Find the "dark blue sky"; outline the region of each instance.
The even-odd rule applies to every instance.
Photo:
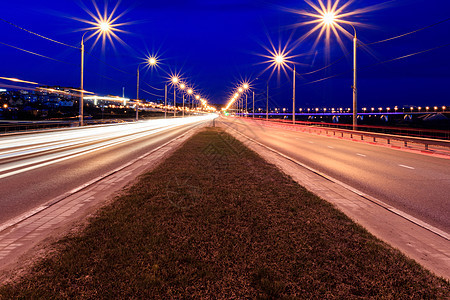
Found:
[[[257,54],[268,54],[262,45],[269,46],[269,38],[275,43],[285,43],[293,32],[290,25],[308,20],[306,17],[285,11],[283,7],[294,9],[307,9],[308,5],[303,0],[255,1],[218,0],[212,1],[162,1],[122,0],[118,12],[128,11],[118,22],[133,22],[122,28],[130,33],[117,33],[127,46],[115,42],[115,49],[108,43],[104,52],[99,44],[92,49],[92,56],[86,56],[85,89],[101,94],[121,95],[123,85],[127,97],[136,97],[136,66],[147,54],[157,52],[164,64],[156,71],[142,71],[143,80],[159,88],[163,88],[166,72],[179,71],[207,98],[216,103],[225,103],[234,84],[245,78],[260,78],[254,84],[255,89],[264,89],[270,70],[261,75],[266,65],[258,64],[266,59]],[[359,106],[450,105],[450,46],[401,60],[359,70]],[[12,45],[66,62],[62,63],[28,54],[0,44],[0,77],[15,77],[48,85],[79,86],[79,51],[38,38],[0,21],[0,42]],[[2,3],[2,18],[38,33],[68,44],[79,46],[82,34],[79,30],[88,26],[71,18],[91,19],[77,0],[15,0]],[[356,27],[361,42],[369,43],[418,29],[450,17],[450,0],[393,0],[382,9],[348,19],[364,23],[368,27]],[[343,38],[344,44],[350,54],[330,69],[298,79],[297,107],[351,107],[352,94],[351,59],[351,40]],[[359,50],[358,64],[362,67],[450,43],[450,21],[409,36]],[[313,52],[311,48],[315,38],[314,34],[295,49],[294,54],[310,53],[295,59],[299,73],[311,72],[345,55],[337,43],[332,40],[329,61],[325,58],[324,40],[320,41]],[[291,95],[291,76],[274,74],[270,80],[271,106],[290,107]],[[348,8],[362,8],[382,2],[370,0],[357,0]],[[293,38],[300,38],[311,26],[296,28]],[[306,83],[348,71],[345,75],[313,84]],[[122,73],[96,60],[100,59],[130,74]],[[143,84],[141,88],[158,95],[164,94]],[[83,0],[86,6],[93,10],[91,0]],[[93,40],[86,42],[86,49],[90,52]],[[141,96],[153,99],[151,95],[141,92]],[[109,1],[111,10],[117,1]],[[103,7],[103,0],[97,0],[98,6]],[[265,100],[258,98],[264,107]]]

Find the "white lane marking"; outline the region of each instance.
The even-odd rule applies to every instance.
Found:
[[[336,149],[334,147],[330,146],[328,146],[328,148],[332,149]]]
[[[414,170],[416,168],[412,167],[405,165],[399,164],[398,166],[405,168]]]
[[[362,157],[368,157],[366,155],[358,153],[355,154]]]
[[[313,144],[315,143],[311,141],[307,141],[309,142],[308,143]]]

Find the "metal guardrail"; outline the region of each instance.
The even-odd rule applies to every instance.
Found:
[[[271,120],[268,121],[259,119],[251,119],[254,121],[259,122],[263,122],[267,124],[272,124],[287,128],[292,130],[305,132],[322,134],[344,138],[345,137],[352,139],[358,139],[362,141],[367,140],[374,143],[379,143],[384,140],[386,145],[392,145],[393,141],[401,142],[402,146],[407,147],[411,144],[423,145],[423,151],[430,151],[430,146],[442,147],[449,151],[450,149],[450,140],[434,139],[419,137],[405,136],[390,134],[351,130],[345,129],[326,127],[322,127],[311,125],[295,124],[284,122],[275,122]]]
[[[386,126],[364,125],[358,125],[358,131],[373,132],[406,136],[422,137],[427,138],[434,138],[446,140],[450,140],[450,130],[443,130],[422,128],[418,128]],[[329,123],[323,122],[301,121],[299,120],[295,122],[298,124],[308,126],[326,127],[344,129],[353,130],[353,125],[349,124]],[[292,124],[292,120],[287,119],[269,118],[269,121],[281,123]],[[265,117],[263,118],[254,118],[257,120],[266,121]],[[246,118],[253,118],[249,114]]]

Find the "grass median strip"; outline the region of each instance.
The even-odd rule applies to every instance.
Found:
[[[140,177],[139,181],[111,204],[101,210],[81,233],[66,238],[58,244],[58,250],[36,265],[30,273],[16,282],[0,288],[1,298],[256,298],[264,299],[279,298],[445,298],[450,296],[449,283],[434,276],[414,262],[375,238],[325,201],[310,193],[229,135],[216,128],[208,128],[195,136],[155,170]]]

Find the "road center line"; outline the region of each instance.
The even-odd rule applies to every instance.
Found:
[[[358,153],[355,154],[362,157],[368,157],[366,155]]]
[[[330,146],[328,146],[328,148],[332,149],[336,149],[334,147]]]
[[[408,166],[400,164],[398,166],[405,168],[414,170],[416,168]]]

